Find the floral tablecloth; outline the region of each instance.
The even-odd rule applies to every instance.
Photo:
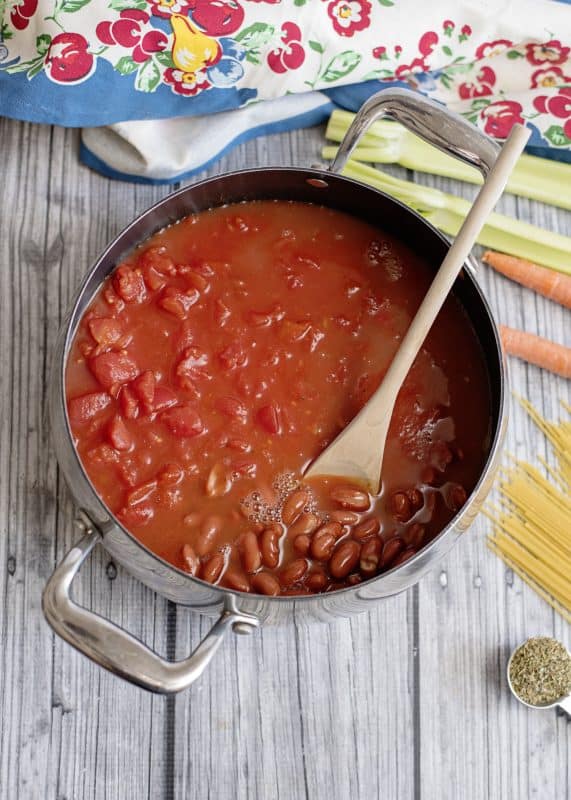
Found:
[[[555,0],[436,0],[428,4],[410,0],[0,0],[0,114],[31,121],[76,126],[104,126],[136,120],[154,120],[215,114],[287,97],[316,93],[311,113],[300,115],[291,99],[264,124],[256,124],[255,133],[296,124],[312,124],[329,112],[333,104],[353,109],[372,93],[388,85],[408,85],[459,111],[492,137],[505,139],[513,123],[526,121],[532,129],[530,149],[569,160],[571,152],[571,5]],[[225,146],[236,140],[232,124],[228,124]],[[213,156],[207,146],[208,157],[195,159],[197,169]],[[183,170],[161,179],[174,179],[189,172]]]

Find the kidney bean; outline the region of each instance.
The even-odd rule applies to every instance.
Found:
[[[376,573],[381,559],[381,554],[383,547],[383,543],[377,535],[364,543],[361,550],[359,566],[361,571],[365,576],[369,577]]]
[[[253,531],[247,531],[242,538],[241,546],[242,550],[241,554],[242,562],[244,569],[247,573],[255,573],[260,567],[262,562],[262,558],[257,536]]]
[[[351,575],[347,578],[347,584],[350,586],[358,585],[363,581],[362,576],[356,573]]]
[[[281,528],[277,525],[272,525],[263,531],[260,538],[260,545],[262,561],[265,567],[273,569],[278,566],[280,554],[279,547],[279,540],[282,534]]]
[[[280,581],[283,586],[288,587],[294,583],[302,579],[308,568],[308,561],[304,558],[300,558],[291,562],[280,574]]]
[[[409,500],[413,510],[416,511],[422,507],[423,503],[423,496],[421,492],[415,488],[407,490],[406,494]]]
[[[318,530],[313,536],[311,543],[311,553],[312,557],[319,561],[326,561],[331,558],[335,545],[337,537],[331,529],[334,525],[340,528],[339,523],[328,523]]]
[[[226,494],[230,491],[232,484],[231,477],[225,467],[221,462],[217,462],[210,470],[206,483],[206,494],[210,497],[220,497]]]
[[[322,592],[326,587],[329,581],[326,573],[322,570],[313,570],[306,579],[306,586],[313,592]]]
[[[185,571],[189,573],[193,576],[197,575],[200,568],[200,561],[194,550],[190,544],[187,543],[183,545],[182,550],[183,567]]]
[[[246,592],[250,592],[251,589],[249,580],[247,576],[237,569],[232,567],[228,567],[223,577],[222,581],[225,586],[236,591]]]
[[[198,525],[201,519],[201,516],[199,512],[194,511],[184,516],[183,521],[184,525],[188,527],[194,527]]]
[[[195,541],[195,550],[200,557],[207,555],[211,551],[214,541],[222,530],[223,524],[223,518],[217,515],[208,515],[203,521],[200,527],[199,534]]]
[[[201,577],[203,580],[213,584],[217,582],[221,576],[225,565],[225,555],[219,551],[207,560],[202,566],[201,573]]]
[[[275,576],[266,572],[259,572],[252,577],[252,588],[259,594],[274,596],[280,594],[280,584]]]
[[[459,484],[455,484],[449,488],[446,499],[448,507],[453,511],[458,511],[465,503],[467,498],[467,494],[464,488]]]
[[[302,512],[304,507],[309,502],[309,493],[303,489],[298,489],[289,495],[283,506],[281,515],[283,521],[286,525],[290,525],[295,522]]]
[[[367,518],[354,527],[351,533],[352,537],[357,541],[362,542],[379,533],[380,529],[380,523],[378,519],[374,517]]]
[[[334,552],[329,562],[329,571],[334,578],[345,578],[351,572],[358,562],[361,549],[361,547],[357,542],[350,540],[345,540],[340,543]]]
[[[340,485],[334,487],[330,493],[330,497],[343,508],[353,511],[366,511],[370,506],[370,498],[366,492],[350,485]]]
[[[332,521],[336,521],[342,525],[352,526],[359,522],[359,516],[355,512],[344,509],[331,511],[329,516]]]
[[[396,492],[391,496],[390,505],[391,512],[396,521],[405,522],[411,517],[411,504],[409,499],[404,492]]]
[[[282,591],[282,596],[305,596],[311,593],[305,588],[301,587],[290,587]]]
[[[157,487],[157,481],[153,480],[140,485],[127,494],[127,503],[130,507],[136,505],[150,497]]]
[[[293,547],[297,554],[301,556],[306,556],[309,551],[312,541],[309,535],[305,534],[298,534],[293,541]]]
[[[162,467],[158,474],[158,484],[166,486],[174,486],[180,483],[184,476],[184,471],[177,463],[168,463]]]
[[[412,546],[416,551],[420,548],[423,542],[426,533],[425,526],[419,523],[415,523],[401,535],[407,546]]]
[[[301,514],[288,530],[288,536],[293,537],[302,534],[310,534],[314,532],[319,525],[319,517],[315,514],[310,512],[306,512]]]
[[[392,566],[394,567],[398,566],[406,561],[413,556],[416,552],[414,548],[409,547],[397,556],[397,558],[393,561]]]
[[[384,569],[390,566],[402,550],[404,546],[403,540],[398,537],[394,537],[385,543],[382,552],[381,565]]]

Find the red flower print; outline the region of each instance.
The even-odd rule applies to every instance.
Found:
[[[527,59],[531,64],[540,65],[548,62],[552,64],[562,64],[569,57],[570,48],[562,46],[560,40],[550,40],[549,42],[538,44],[528,44],[525,46]]]
[[[410,64],[402,64],[395,70],[395,76],[397,79],[401,79],[415,72],[427,72],[429,68],[427,64],[425,63],[424,58],[414,58]]]
[[[305,52],[301,42],[301,31],[297,24],[290,22],[285,22],[281,27],[282,36],[281,37],[282,47],[277,47],[267,55],[267,63],[271,70],[276,73],[282,73],[299,68],[303,63],[305,59]]]
[[[47,76],[56,83],[76,83],[86,80],[92,73],[95,68],[95,60],[92,54],[88,52],[88,42],[81,34],[64,32],[56,35],[51,41],[45,60],[45,68]]]
[[[450,36],[452,32],[455,28],[455,24],[453,21],[449,20],[445,20],[442,25],[446,35]]]
[[[518,123],[523,124],[525,119],[521,116],[522,108],[520,103],[514,101],[502,100],[491,104],[482,109],[481,116],[484,121],[484,131],[489,135],[495,138],[502,139],[507,138],[514,124]]]
[[[386,47],[384,46],[378,46],[380,47],[376,47],[372,50],[372,54],[374,58],[380,59],[384,59],[388,58],[386,54]]]
[[[467,99],[481,97],[489,95],[493,93],[493,87],[496,82],[496,76],[493,70],[489,67],[483,66],[475,77],[473,81],[463,83],[459,86],[458,93],[460,98]]]
[[[563,87],[559,89],[557,94],[551,96],[543,95],[535,98],[533,104],[537,111],[541,113],[549,114],[561,120],[566,120],[563,126],[563,130],[566,136],[571,140],[571,87]]]
[[[148,60],[153,53],[162,51],[166,48],[168,41],[167,34],[157,29],[149,29],[145,33],[143,29],[150,18],[149,14],[137,9],[128,9],[120,12],[119,18],[113,22],[107,21],[100,22],[96,28],[96,33],[101,42],[109,46],[118,45],[127,48],[132,48],[132,59],[137,63],[142,63]]]
[[[475,54],[476,58],[478,59],[495,56],[512,46],[513,44],[510,40],[504,39],[499,39],[488,42],[484,42],[476,49]]]
[[[38,0],[19,0],[12,8],[10,15],[12,25],[18,30],[24,30],[28,25],[31,18],[37,10]]]
[[[469,37],[472,33],[472,28],[468,25],[464,25],[461,29],[461,34],[464,36]]]
[[[174,14],[186,14],[192,6],[192,0],[147,0],[150,6],[150,10],[153,15],[158,17],[167,18]]]
[[[566,83],[571,83],[571,76],[564,75],[563,70],[559,67],[555,66],[537,70],[531,75],[531,88],[546,87],[551,87]]]
[[[177,69],[167,68],[164,73],[163,78],[165,83],[170,85],[171,89],[174,93],[186,96],[192,96],[197,94],[204,90],[209,89],[211,85],[204,71],[198,71],[195,73],[187,73]]]
[[[434,31],[430,31],[423,34],[419,41],[418,46],[419,51],[423,56],[427,56],[432,53],[435,47],[439,40],[438,36]]]
[[[370,24],[371,3],[366,0],[334,0],[328,4],[328,13],[333,22],[334,29],[339,35],[349,37],[353,36],[355,32],[366,29]]]

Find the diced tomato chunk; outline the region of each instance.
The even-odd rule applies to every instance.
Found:
[[[126,265],[121,265],[116,270],[113,277],[113,286],[119,297],[127,303],[141,303],[145,301],[147,294],[143,276],[141,272]]]
[[[166,284],[167,280],[164,274],[160,273],[153,265],[145,265],[142,269],[142,273],[145,284],[149,290],[154,291],[164,287]]]
[[[133,442],[132,437],[122,417],[118,415],[115,415],[110,422],[107,429],[107,437],[111,445],[118,451],[125,451],[130,449]]]
[[[137,366],[133,359],[126,353],[122,352],[106,352],[92,358],[89,363],[90,368],[95,377],[104,388],[108,389],[117,384],[121,385],[135,378],[139,371]]]
[[[231,315],[231,312],[229,308],[221,299],[216,299],[214,306],[214,317],[216,322],[220,327],[224,326]]]
[[[93,339],[103,348],[108,348],[119,341],[123,334],[123,329],[121,324],[118,320],[111,317],[94,317],[89,321],[88,326]]]
[[[205,367],[208,362],[208,355],[196,347],[190,347],[183,352],[183,356],[177,365],[175,370],[178,380],[179,385],[185,389],[194,389],[194,382],[198,379],[204,379],[209,380],[210,376]]]
[[[155,390],[153,404],[153,411],[158,412],[176,405],[178,401],[176,394],[170,389],[166,387],[158,385]]]
[[[184,476],[184,471],[177,463],[166,463],[161,469],[158,474],[158,484],[166,486],[174,486],[181,482]]]
[[[235,397],[229,396],[224,396],[216,399],[216,408],[222,413],[232,418],[245,422],[247,415],[247,409],[244,403]]]
[[[165,247],[150,247],[139,256],[138,265],[143,269],[151,267],[158,272],[164,275],[175,275],[177,271],[174,261],[168,254]]]
[[[277,434],[281,432],[281,427],[279,409],[276,404],[273,403],[262,407],[258,410],[256,417],[259,424],[270,434]]]
[[[141,402],[146,413],[150,413],[153,409],[153,405],[156,386],[156,378],[153,370],[146,370],[133,381],[131,385],[133,391],[137,398]]]
[[[106,465],[116,463],[120,459],[118,454],[108,443],[101,443],[87,452],[87,457],[92,464],[99,465]]]
[[[139,527],[149,523],[152,519],[154,515],[154,506],[149,502],[142,502],[136,505],[127,506],[120,510],[116,515],[119,520],[128,528]]]
[[[138,400],[133,391],[129,386],[123,386],[119,395],[119,402],[122,414],[127,419],[134,419],[138,416],[139,408]]]
[[[190,309],[200,298],[200,294],[196,288],[191,288],[185,291],[175,287],[167,287],[163,292],[158,302],[159,306],[179,319],[183,319],[188,313]]]
[[[162,412],[160,416],[161,421],[164,422],[171,432],[177,436],[189,438],[201,434],[204,430],[204,426],[200,416],[195,408],[189,405],[182,405]]]
[[[80,424],[92,419],[109,405],[111,401],[111,397],[107,394],[103,392],[96,392],[87,394],[71,399],[68,404],[68,412],[71,423]]]
[[[233,342],[218,353],[218,357],[223,367],[228,370],[244,366],[247,362],[247,355],[239,342]]]

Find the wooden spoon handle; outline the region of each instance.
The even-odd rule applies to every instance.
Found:
[[[364,483],[374,494],[378,491],[387,432],[398,393],[423,343],[469,254],[485,222],[502,193],[508,178],[523,150],[530,134],[528,129],[516,124],[489,173],[403,339],[379,387],[365,406],[342,432],[310,466],[306,473],[308,477],[320,475],[342,475]]]
[[[396,396],[438,314],[451,290],[485,223],[504,190],[506,183],[528,140],[530,132],[526,127],[516,124],[479,192],[406,333],[380,387],[363,410],[371,420],[389,410],[391,415]]]

